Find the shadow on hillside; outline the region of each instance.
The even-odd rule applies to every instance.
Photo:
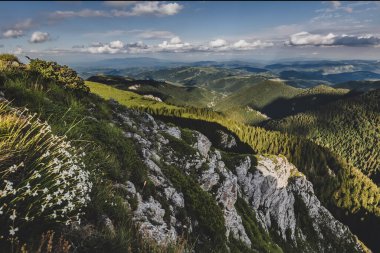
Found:
[[[247,144],[243,142],[238,138],[236,134],[233,133],[226,128],[218,124],[213,122],[209,122],[201,120],[190,119],[184,118],[180,118],[168,116],[155,115],[154,117],[162,121],[172,123],[180,127],[195,130],[200,132],[206,136],[212,142],[213,146],[219,149],[224,151],[237,153],[248,154],[254,154],[253,149]],[[218,129],[234,137],[237,145],[231,148],[224,148],[220,141],[220,136],[218,133]]]
[[[359,95],[362,92],[355,91],[351,91],[348,93],[343,95],[327,94],[318,94],[305,96],[295,97],[289,99],[285,98],[279,98],[275,100],[263,108],[261,111],[270,117],[274,119],[278,119],[298,113],[316,109],[326,104],[342,99]]]
[[[379,234],[380,228],[380,219],[374,215],[367,215],[362,212],[358,212],[358,213],[347,216],[342,209],[339,209],[333,206],[330,210],[336,219],[337,219],[341,222],[349,227],[351,232],[359,237],[362,242],[374,252],[380,252]]]
[[[116,88],[123,89],[127,89],[131,86],[138,84],[143,86],[145,85],[149,85],[155,87],[166,83],[164,82],[152,80],[136,80],[131,78],[120,76],[114,76],[106,75],[108,76],[100,75],[95,75],[97,76],[92,76],[88,78],[87,77],[87,81],[97,82],[109,85]]]

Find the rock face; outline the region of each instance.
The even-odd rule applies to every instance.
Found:
[[[276,157],[270,158],[262,156],[258,156],[258,164],[254,173],[248,171],[251,166],[251,161],[248,156],[236,169],[239,184],[241,188],[243,196],[253,209],[256,210],[257,217],[263,227],[267,230],[274,228],[283,240],[291,244],[296,248],[300,245],[313,239],[314,249],[309,245],[304,249],[309,251],[328,252],[334,252],[334,246],[335,240],[342,240],[353,246],[352,250],[360,252],[362,250],[350,232],[348,228],[334,218],[320,203],[314,193],[312,185],[297,169],[294,165],[290,164],[285,157]],[[301,213],[310,223],[306,224],[297,218]],[[311,225],[312,231],[307,227]]]
[[[228,149],[230,149],[237,146],[237,143],[235,137],[221,130],[217,130],[217,134],[219,135],[220,141],[221,144],[223,148]]]
[[[249,249],[257,249],[255,239],[247,226],[247,213],[243,217],[241,211],[237,206],[237,199],[243,200],[252,212],[251,220],[256,220],[259,227],[285,252],[365,252],[354,235],[350,232],[348,228],[335,219],[320,203],[314,193],[312,185],[296,168],[283,157],[279,156],[265,156],[239,155],[234,159],[234,163],[228,162],[224,158],[224,153],[216,150],[206,136],[196,131],[192,132],[194,143],[186,143],[182,138],[181,129],[157,121],[150,115],[132,110],[116,111],[115,122],[125,129],[124,137],[133,139],[136,144],[148,170],[148,176],[155,188],[156,195],[145,197],[136,188],[132,182],[127,182],[125,186],[128,192],[127,201],[133,199],[137,200],[137,207],[134,211],[133,220],[140,226],[140,230],[143,235],[163,244],[174,242],[186,233],[191,234],[199,224],[197,218],[186,216],[188,204],[181,186],[176,188],[171,180],[171,175],[165,174],[164,166],[173,166],[187,177],[192,177],[202,190],[209,193],[222,211],[224,217],[225,237],[226,246],[232,238],[239,241]],[[189,152],[181,153],[185,146]]]

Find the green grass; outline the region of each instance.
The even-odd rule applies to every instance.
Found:
[[[145,191],[150,183],[147,174],[147,170],[138,153],[134,142],[124,137],[121,128],[111,123],[112,111],[115,106],[92,94],[79,94],[66,89],[52,80],[46,80],[35,74],[24,70],[0,73],[0,89],[6,94],[6,98],[12,102],[12,107],[27,107],[31,113],[38,113],[39,119],[48,121],[54,134],[67,136],[68,140],[73,140],[72,145],[83,148],[87,155],[82,159],[86,166],[92,173],[93,190],[90,196],[92,202],[83,210],[85,214],[82,219],[83,223],[94,227],[91,236],[86,232],[65,232],[65,238],[71,241],[77,248],[78,252],[105,252],[109,250],[116,252],[128,252],[132,250],[144,249],[150,252],[167,252],[162,247],[146,242],[139,237],[131,219],[131,211],[124,202],[125,198],[124,194],[113,187],[114,183],[124,183],[128,180],[132,181],[140,193],[145,181],[147,184]],[[103,229],[99,221],[104,214],[112,220],[116,231],[115,236],[111,236],[108,232]],[[35,252],[36,238],[39,238],[39,233],[34,233],[32,237],[30,233],[28,237],[20,238],[21,243],[27,243]],[[41,226],[41,229],[54,229],[57,234],[64,232],[61,227],[47,226]],[[6,240],[0,240],[0,247],[7,250],[9,246]],[[173,252],[184,244],[178,246],[168,245],[168,251]],[[0,163],[0,164],[5,166],[9,163]],[[3,148],[2,153],[7,151]]]
[[[0,218],[0,226],[4,228],[0,234],[3,238],[12,238],[16,237],[25,238],[26,234],[42,232],[41,229],[51,226],[55,223],[74,223],[79,219],[80,211],[88,202],[92,184],[89,180],[89,175],[82,161],[82,154],[76,149],[63,137],[53,135],[48,124],[40,122],[35,116],[31,116],[24,112],[10,110],[6,104],[0,102],[0,188],[2,192],[0,196],[0,209],[2,214]],[[60,192],[59,196],[54,194]]]
[[[113,99],[119,102],[119,103],[128,107],[137,108],[146,108],[148,107],[154,109],[160,109],[164,108],[169,109],[179,109],[179,107],[171,105],[161,102],[150,99],[145,98],[142,96],[133,92],[118,89],[104,84],[88,81],[84,82],[90,89],[92,93],[96,94],[105,99]]]

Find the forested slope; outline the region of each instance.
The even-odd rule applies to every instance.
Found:
[[[380,181],[380,90],[375,90],[367,93],[335,102],[322,107],[317,110],[305,112],[276,121],[271,121],[266,124],[267,128],[281,131],[306,137],[316,143],[329,149],[347,162],[355,166],[372,179],[379,185]]]

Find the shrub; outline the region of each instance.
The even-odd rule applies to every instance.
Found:
[[[38,59],[30,59],[29,57],[30,61],[29,68],[33,71],[39,72],[44,78],[49,79],[56,81],[60,85],[61,85],[65,88],[76,90],[76,91],[89,92],[89,88],[85,84],[83,79],[79,77],[77,73],[72,69],[65,65],[62,66],[55,62],[41,60],[37,58]]]
[[[58,137],[52,133],[48,124],[38,120],[35,115],[27,115],[25,111],[11,110],[5,103],[0,103],[0,228],[1,226],[0,237],[11,238],[20,235],[28,236],[32,233],[52,224],[61,223],[68,225],[75,222],[80,222],[81,209],[88,203],[92,184],[89,180],[89,173],[84,170],[85,165],[81,160],[85,154],[73,147],[64,137]]]
[[[15,55],[9,54],[0,54],[0,61],[13,62],[18,62],[19,64],[19,60]]]
[[[17,57],[11,54],[0,54],[0,69],[1,71],[5,71],[14,70],[19,67],[22,66]]]

